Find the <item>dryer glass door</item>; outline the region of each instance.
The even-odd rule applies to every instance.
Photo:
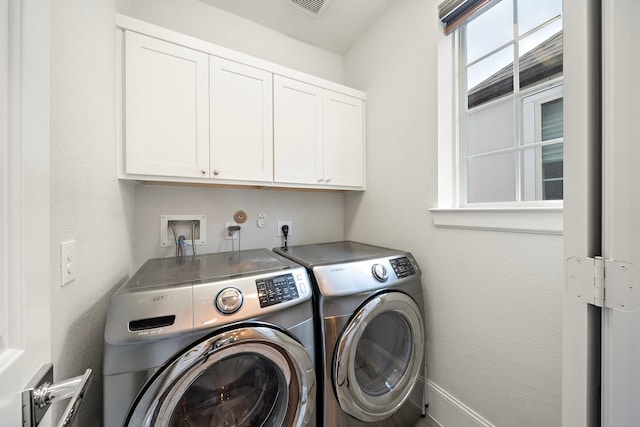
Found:
[[[409,397],[423,368],[424,338],[422,315],[415,301],[405,294],[398,292],[389,292],[374,296],[355,314],[344,330],[337,344],[333,368],[333,379],[339,404],[343,410],[358,419],[368,422],[379,421],[387,418],[400,409]]]
[[[315,403],[315,381],[312,363],[304,347],[292,338],[280,331],[266,327],[235,329],[204,341],[184,352],[151,380],[129,421],[128,425],[180,427],[197,426],[274,426],[306,424],[313,414]]]

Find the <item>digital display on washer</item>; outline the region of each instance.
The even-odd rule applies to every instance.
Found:
[[[293,275],[291,273],[264,279],[256,279],[256,285],[261,309],[262,308],[274,305],[283,302],[297,299],[299,296]]]
[[[415,274],[415,270],[407,257],[403,257],[390,260],[390,263],[396,274],[399,279]]]

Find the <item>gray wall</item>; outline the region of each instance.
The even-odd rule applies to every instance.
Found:
[[[428,209],[437,206],[437,32],[441,30],[437,22],[437,1],[397,0],[345,56],[345,83],[367,91],[367,192],[345,195],[345,232],[347,238],[407,249],[413,252],[423,269],[426,308],[429,379],[457,400],[496,426],[559,426],[561,421],[561,306],[563,277],[562,237],[556,236],[444,229],[434,228]]]

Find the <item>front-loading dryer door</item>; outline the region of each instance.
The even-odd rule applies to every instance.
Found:
[[[389,417],[401,408],[409,397],[417,381],[423,367],[424,345],[424,329],[420,309],[412,298],[401,292],[387,292],[376,295],[368,300],[354,315],[344,329],[337,343],[333,363],[333,381],[337,399],[341,408],[353,417],[366,422],[380,421]]]
[[[207,426],[295,426],[312,424],[314,414],[316,386],[314,369],[308,353],[300,343],[282,331],[264,326],[234,329],[217,335],[199,343],[187,350],[165,367],[151,380],[130,414],[128,426],[168,427]]]

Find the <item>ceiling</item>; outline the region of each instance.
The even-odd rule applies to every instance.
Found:
[[[343,55],[378,17],[394,0],[324,0],[325,4],[317,16],[303,9],[289,0],[199,0],[207,4],[253,21],[305,42],[334,52]]]

